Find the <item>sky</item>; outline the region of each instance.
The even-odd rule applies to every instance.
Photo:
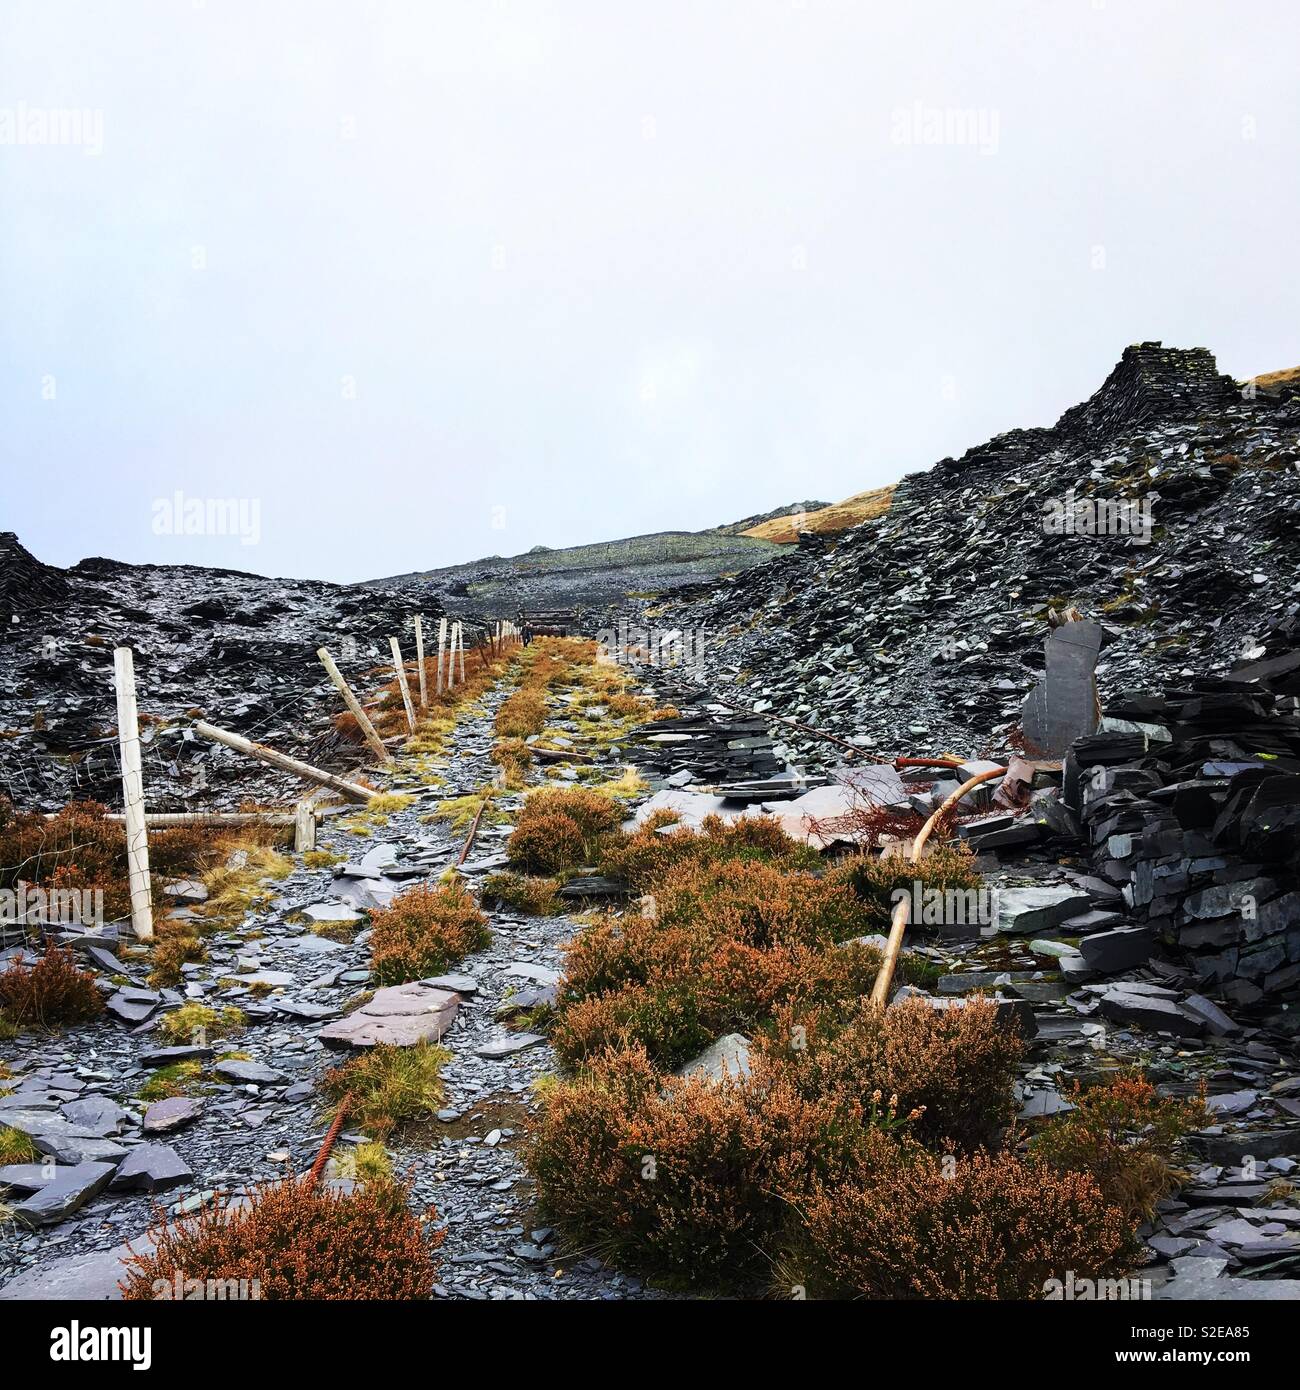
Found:
[[[0,525],[54,565],[94,555],[350,582],[530,549],[719,524],[812,497],[832,501],[926,467],[1011,427],[1048,424],[1098,386],[1129,342],[1207,346],[1236,378],[1300,364],[1300,279],[1293,266],[1300,207],[1300,7],[1291,0],[1070,0],[892,5],[811,0],[412,0],[402,3],[318,0],[0,0]]]

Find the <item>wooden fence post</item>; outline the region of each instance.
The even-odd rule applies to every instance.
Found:
[[[465,658],[465,649],[463,627],[463,623],[458,623],[458,641],[460,653],[460,678],[462,683],[466,681]]]
[[[145,816],[137,703],[132,650],[128,647],[119,647],[114,650],[114,664],[118,730],[122,777],[132,930],[138,940],[149,941],[154,936],[146,822]]]
[[[425,666],[421,615],[417,613],[414,617],[414,625],[419,686],[419,702],[421,711],[427,710],[427,686]]]
[[[319,785],[327,787],[355,801],[368,802],[380,794],[372,788],[366,787],[309,765],[271,748],[202,721],[195,721],[193,728],[197,734]]]
[[[390,635],[390,645],[394,667],[402,697],[409,729],[413,735],[416,728],[416,721],[404,664],[402,658],[398,638]]]
[[[325,647],[320,647],[317,653],[331,680],[341,694],[348,709],[358,723],[367,743],[381,764],[389,762],[388,752],[368,716]]]

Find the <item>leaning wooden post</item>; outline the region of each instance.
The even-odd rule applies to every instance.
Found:
[[[132,650],[128,647],[119,647],[114,650],[115,685],[127,848],[131,919],[134,935],[141,941],[151,940],[154,936],[146,822],[145,816],[137,703]]]
[[[260,743],[256,743],[241,736],[201,721],[195,721],[193,728],[198,735],[219,743],[318,785],[327,787],[354,801],[368,802],[380,794],[375,789],[361,785],[309,765]]]
[[[422,711],[427,709],[427,688],[421,615],[417,614],[414,617],[414,625],[419,686],[419,704]]]
[[[416,727],[416,720],[405,669],[397,637],[390,635],[390,645],[393,662],[410,732],[414,734]]]
[[[457,627],[458,631],[458,642],[460,654],[460,679],[463,684],[466,679],[464,633],[462,623],[458,623]]]
[[[439,619],[438,636],[438,652],[436,685],[438,696],[444,692],[444,668],[447,633],[447,620],[444,616]]]
[[[366,742],[381,764],[389,762],[389,754],[368,716],[337,667],[330,653],[324,646],[316,651],[331,680],[342,696],[349,711],[357,721]]]

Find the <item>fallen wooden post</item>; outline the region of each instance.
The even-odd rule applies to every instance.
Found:
[[[416,728],[416,720],[406,673],[397,637],[390,636],[390,646],[395,672],[402,697],[409,730],[413,734]]]
[[[231,748],[308,781],[335,791],[351,800],[368,802],[379,795],[377,791],[307,764],[271,748],[202,721],[196,721],[193,726],[195,732],[205,738]]]
[[[138,940],[149,941],[154,935],[146,821],[145,816],[137,703],[132,649],[120,646],[113,651],[118,732],[122,777],[132,931]]]
[[[349,711],[357,721],[366,742],[381,764],[389,762],[389,755],[373,724],[338,668],[327,648],[322,647],[316,652],[331,680],[342,696]]]
[[[419,704],[422,711],[427,709],[427,685],[425,665],[421,615],[417,614],[413,616],[416,648],[416,657],[419,685]]]

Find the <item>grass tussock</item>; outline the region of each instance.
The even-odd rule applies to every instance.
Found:
[[[236,1006],[226,1006],[219,1009],[191,1000],[163,1016],[158,1026],[159,1033],[170,1045],[188,1044],[200,1035],[209,1040],[231,1037],[243,1031],[247,1023],[246,1015]]]
[[[155,1300],[160,1288],[174,1288],[174,1280],[255,1280],[261,1300],[428,1300],[437,1274],[434,1253],[443,1236],[423,1225],[409,1208],[407,1187],[393,1182],[371,1183],[348,1194],[312,1188],[304,1181],[288,1179],[253,1188],[246,1206],[237,1207],[222,1198],[195,1213],[152,1227],[153,1250],[131,1255],[122,1288],[126,1300]]]
[[[146,1103],[182,1096],[196,1095],[204,1089],[205,1076],[201,1064],[195,1060],[168,1065],[153,1071],[140,1087],[137,1093],[138,1099]]]
[[[40,1157],[39,1152],[29,1136],[15,1129],[0,1125],[0,1166],[37,1163]]]
[[[469,954],[486,948],[492,939],[485,919],[467,890],[458,882],[432,887],[420,885],[397,896],[388,908],[372,912],[371,921],[374,978],[379,985],[393,985],[442,973]]]
[[[428,1118],[440,1108],[443,1092],[441,1070],[452,1054],[432,1044],[421,1043],[408,1048],[380,1044],[327,1072],[321,1080],[321,1089],[335,1103],[350,1095],[349,1122],[358,1123],[368,1134],[382,1140],[401,1124]]]

